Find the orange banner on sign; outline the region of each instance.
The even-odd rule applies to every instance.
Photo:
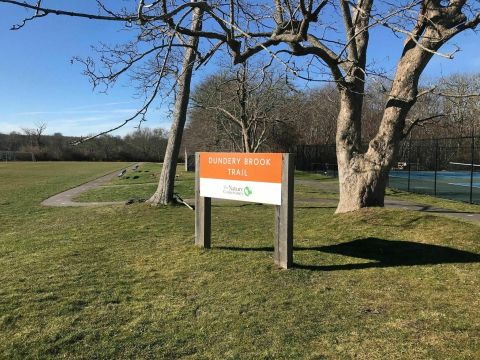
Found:
[[[254,153],[250,154],[244,153],[222,153],[200,152],[200,178],[252,181],[259,182],[281,183],[282,179],[282,153]]]

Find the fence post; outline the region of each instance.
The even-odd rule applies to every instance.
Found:
[[[185,172],[188,172],[188,157],[187,148],[185,147],[184,151],[185,167]]]
[[[407,158],[408,164],[408,176],[407,187],[407,191],[410,192],[411,171],[411,136],[410,136],[408,148],[408,160]]]
[[[435,169],[434,176],[434,194],[436,197],[437,193],[437,181],[438,163],[438,139],[435,139],[435,160],[434,167],[435,165],[434,171]]]
[[[473,133],[472,131],[471,144],[471,165],[470,184],[470,204],[474,203],[473,202],[473,188],[474,168],[474,164],[475,142],[475,138]]]

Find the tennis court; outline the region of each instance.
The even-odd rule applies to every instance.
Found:
[[[404,142],[401,147],[396,168],[390,171],[389,187],[413,192],[427,194],[449,199],[480,204],[480,136],[465,136],[467,137],[409,140]]]
[[[461,137],[426,139],[405,139],[401,144],[394,167],[390,172],[389,187],[396,189],[435,196],[465,202],[480,204],[480,134]],[[292,150],[296,155],[296,169],[315,172],[334,177],[337,177],[336,154],[334,143],[324,145],[301,145]],[[366,149],[369,143],[364,143],[361,148]]]
[[[474,172],[468,171],[418,171],[398,170],[391,170],[389,180],[389,187],[418,193],[427,194],[449,199],[475,203],[480,204],[480,168],[476,167]]]

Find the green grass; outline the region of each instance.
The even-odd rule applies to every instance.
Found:
[[[308,180],[327,181],[331,180],[332,178],[328,176],[323,175],[319,173],[309,172],[297,170],[295,170],[295,178],[298,179]]]
[[[75,198],[76,201],[85,202],[124,201],[131,199],[148,199],[156,190],[161,170],[161,164],[144,163],[139,166],[138,170],[134,172],[129,169],[123,177],[114,179],[108,183],[82,194]],[[179,193],[182,198],[194,198],[194,183],[195,173],[191,172],[185,172],[183,163],[177,167],[177,175],[175,185],[175,192]]]
[[[123,166],[105,163],[25,163],[0,166],[0,359],[45,358],[90,359],[94,358],[282,359],[474,359],[480,351],[478,306],[480,287],[479,226],[421,213],[386,209],[370,209],[344,215],[333,215],[334,209],[299,205],[295,210],[295,270],[278,270],[272,262],[273,207],[260,205],[222,204],[213,207],[212,250],[201,250],[194,246],[194,213],[185,207],[152,207],[141,204],[87,208],[44,208],[38,204],[47,196]],[[131,180],[114,180],[111,185]],[[185,179],[185,190],[192,181]]]
[[[76,200],[88,202],[103,201],[125,201],[129,199],[147,199],[156,189],[162,165],[146,163],[141,165],[138,172],[129,172],[122,178],[117,178],[105,185],[80,195]],[[333,206],[332,201],[338,199],[338,180],[319,174],[300,171],[296,171],[295,198],[298,203],[304,204],[308,202],[312,204]],[[388,198],[409,201],[429,206],[465,212],[480,212],[480,205],[471,204],[425,195],[410,193],[394,189],[387,189],[386,194]],[[194,172],[185,172],[183,164],[178,166],[175,190],[185,199],[194,199]]]
[[[386,194],[389,197],[403,200],[416,202],[422,204],[428,205],[434,207],[449,209],[457,211],[472,212],[480,212],[480,205],[476,204],[471,204],[459,201],[456,201],[427,195],[417,194],[395,189],[387,189]]]
[[[129,199],[147,199],[156,189],[158,182],[161,169],[161,164],[144,163],[139,166],[138,171],[134,172],[129,170],[123,178],[116,178],[96,189],[91,190],[78,196],[75,200],[82,202],[94,202],[125,201]],[[322,198],[334,199],[338,198],[338,193],[336,180],[318,174],[296,171],[295,176],[296,179],[319,182],[323,184],[327,183],[336,190],[324,190],[319,187],[313,187],[310,185],[296,184],[295,189],[296,197],[301,201],[304,199],[324,199]],[[177,175],[175,183],[175,192],[179,193],[182,198],[187,199],[193,199],[195,195],[194,192],[194,184],[195,172],[185,172],[183,163],[177,167]]]

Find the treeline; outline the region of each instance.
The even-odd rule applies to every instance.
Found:
[[[193,91],[188,123],[184,135],[180,161],[183,161],[183,148],[190,154],[199,151],[280,152],[294,150],[300,145],[335,144],[336,121],[339,108],[338,92],[332,84],[313,89],[299,90],[275,73],[253,71],[245,66],[237,70],[206,78]],[[168,137],[166,130],[143,128],[123,137],[107,135],[99,137],[76,146],[71,145],[80,138],[64,136],[59,133],[44,135],[46,124],[37,124],[35,129],[23,129],[23,133],[0,134],[0,151],[15,151],[33,153],[38,160],[97,161],[163,161]],[[458,137],[480,134],[480,74],[454,75],[423,86],[419,91],[419,97],[407,120],[407,129],[413,129],[407,134],[410,139]],[[362,139],[366,146],[377,132],[387,100],[389,84],[380,82],[371,84],[367,87],[363,112]]]
[[[339,108],[339,98],[334,84],[315,89],[299,91],[273,74],[247,76],[237,71],[213,76],[203,81],[193,92],[190,119],[185,132],[184,145],[193,151],[287,151],[298,145],[313,144],[335,144],[336,121]],[[455,75],[424,85],[419,91],[419,97],[407,120],[407,129],[412,126],[411,131],[407,135],[413,139],[469,136],[473,133],[480,134],[480,74]],[[389,84],[385,82],[368,84],[363,108],[363,117],[362,140],[367,143],[377,133],[387,100]]]
[[[167,133],[162,129],[143,128],[123,137],[107,135],[102,136],[77,145],[71,145],[81,139],[77,137],[64,136],[58,132],[52,135],[44,135],[45,125],[41,124],[34,129],[24,129],[24,133],[13,132],[9,134],[0,134],[0,152],[18,152],[32,153],[38,161],[121,161],[143,161],[158,162],[163,161],[167,140]]]

